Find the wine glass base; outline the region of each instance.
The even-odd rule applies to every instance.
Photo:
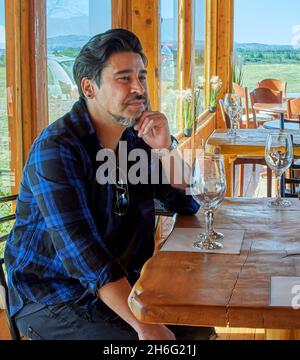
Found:
[[[291,202],[289,200],[281,198],[276,198],[276,199],[269,201],[268,204],[269,207],[280,208],[286,208],[291,206]]]
[[[201,233],[197,236],[198,240],[202,241],[207,239],[212,240],[220,240],[224,239],[224,235],[223,234],[219,232],[213,231],[208,235],[205,233]]]
[[[221,249],[223,248],[223,244],[217,241],[213,241],[209,239],[207,239],[200,241],[196,241],[193,245],[193,247],[198,249],[205,250],[214,250]]]

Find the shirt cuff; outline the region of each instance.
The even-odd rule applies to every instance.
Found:
[[[113,282],[119,280],[124,277],[125,277],[129,276],[126,270],[121,264],[116,261],[111,261],[101,268],[98,278],[96,280],[82,279],[81,281],[82,285],[86,287],[90,293],[94,294],[96,297],[98,294],[98,290],[103,286],[111,282]]]

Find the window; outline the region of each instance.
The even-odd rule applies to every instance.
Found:
[[[271,0],[254,0],[250,2],[242,0],[235,0],[235,41],[234,45],[236,62],[241,63],[244,80],[244,86],[246,86],[251,90],[255,88],[258,81],[267,78],[274,78],[287,81],[287,92],[300,92],[300,21],[299,17],[300,9],[300,2],[297,0],[287,0],[278,6]]]
[[[204,96],[204,83],[205,81],[204,76],[205,68],[204,70],[205,50],[205,24],[206,4],[206,0],[198,0],[194,2],[195,33],[194,54],[195,57],[194,62],[194,72],[195,100],[195,108],[196,112],[195,117],[197,119],[199,115],[203,112],[206,106]]]
[[[5,32],[5,9],[4,0],[0,0],[0,197],[11,195],[11,187],[12,185],[11,180],[10,153],[10,144],[9,125],[7,109],[6,72],[6,55]],[[0,206],[0,217],[10,215],[12,212],[12,203],[2,203]],[[0,225],[0,238],[8,233],[12,227],[12,222],[7,222]],[[0,257],[3,257],[4,251],[4,243],[0,243]]]
[[[169,124],[171,133],[176,134],[178,131],[178,123],[176,99],[174,103],[174,98],[177,88],[177,63],[178,41],[178,0],[161,0],[161,29],[160,68],[160,91],[161,111],[165,113],[169,120]]]
[[[53,122],[71,109],[72,105],[78,97],[78,91],[74,81],[72,72],[74,60],[82,46],[93,36],[111,28],[111,0],[47,0],[47,55],[48,59],[47,63],[48,71],[48,94],[49,122]]]
[[[4,0],[0,0],[0,197],[11,194],[10,171],[10,147],[9,126],[7,108],[7,101],[6,68],[6,56],[5,33],[5,11]]]
[[[160,94],[161,110],[168,116],[171,133],[179,135],[184,131],[185,136],[190,136],[194,122],[205,109],[204,92],[204,70],[205,48],[205,22],[206,0],[189,1],[185,0],[161,0],[161,30],[160,69]],[[192,106],[193,102],[195,106],[193,110]]]

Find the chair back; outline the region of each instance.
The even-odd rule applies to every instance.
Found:
[[[271,79],[267,78],[262,80],[257,83],[257,87],[260,88],[266,88],[277,91],[281,91],[283,95],[284,98],[286,95],[287,82],[286,81],[282,81],[278,79]]]
[[[286,101],[287,105],[287,118],[290,119],[300,120],[300,98],[299,98],[291,100],[289,99]]]
[[[266,88],[256,88],[250,93],[250,97],[252,108],[255,103],[282,103],[282,93],[281,91],[277,91]]]
[[[251,126],[250,122],[249,107],[249,106],[248,87],[243,87],[235,83],[234,83],[232,84],[234,93],[235,93],[240,96],[241,100],[242,98],[242,103],[241,105],[243,106],[245,115],[246,115],[246,128],[250,128]],[[244,107],[243,105],[244,103]]]
[[[223,121],[224,121],[225,128],[229,129],[231,128],[230,119],[228,115],[225,110],[224,105],[224,101],[223,99],[219,99],[219,103],[221,111]]]
[[[20,333],[13,318],[9,314],[9,305],[8,290],[5,273],[4,266],[5,266],[3,257],[0,257],[0,305],[1,303],[0,311],[5,309],[10,335],[13,340],[20,340]],[[8,196],[0,198],[0,204],[10,202],[16,200],[17,195]],[[15,220],[15,214],[7,215],[0,218],[0,224],[10,221]],[[0,244],[4,243],[9,235],[7,234],[0,236]]]

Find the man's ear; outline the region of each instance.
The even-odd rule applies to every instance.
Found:
[[[81,85],[82,91],[85,97],[89,99],[93,99],[95,96],[95,91],[93,82],[91,79],[84,77],[81,81]]]

